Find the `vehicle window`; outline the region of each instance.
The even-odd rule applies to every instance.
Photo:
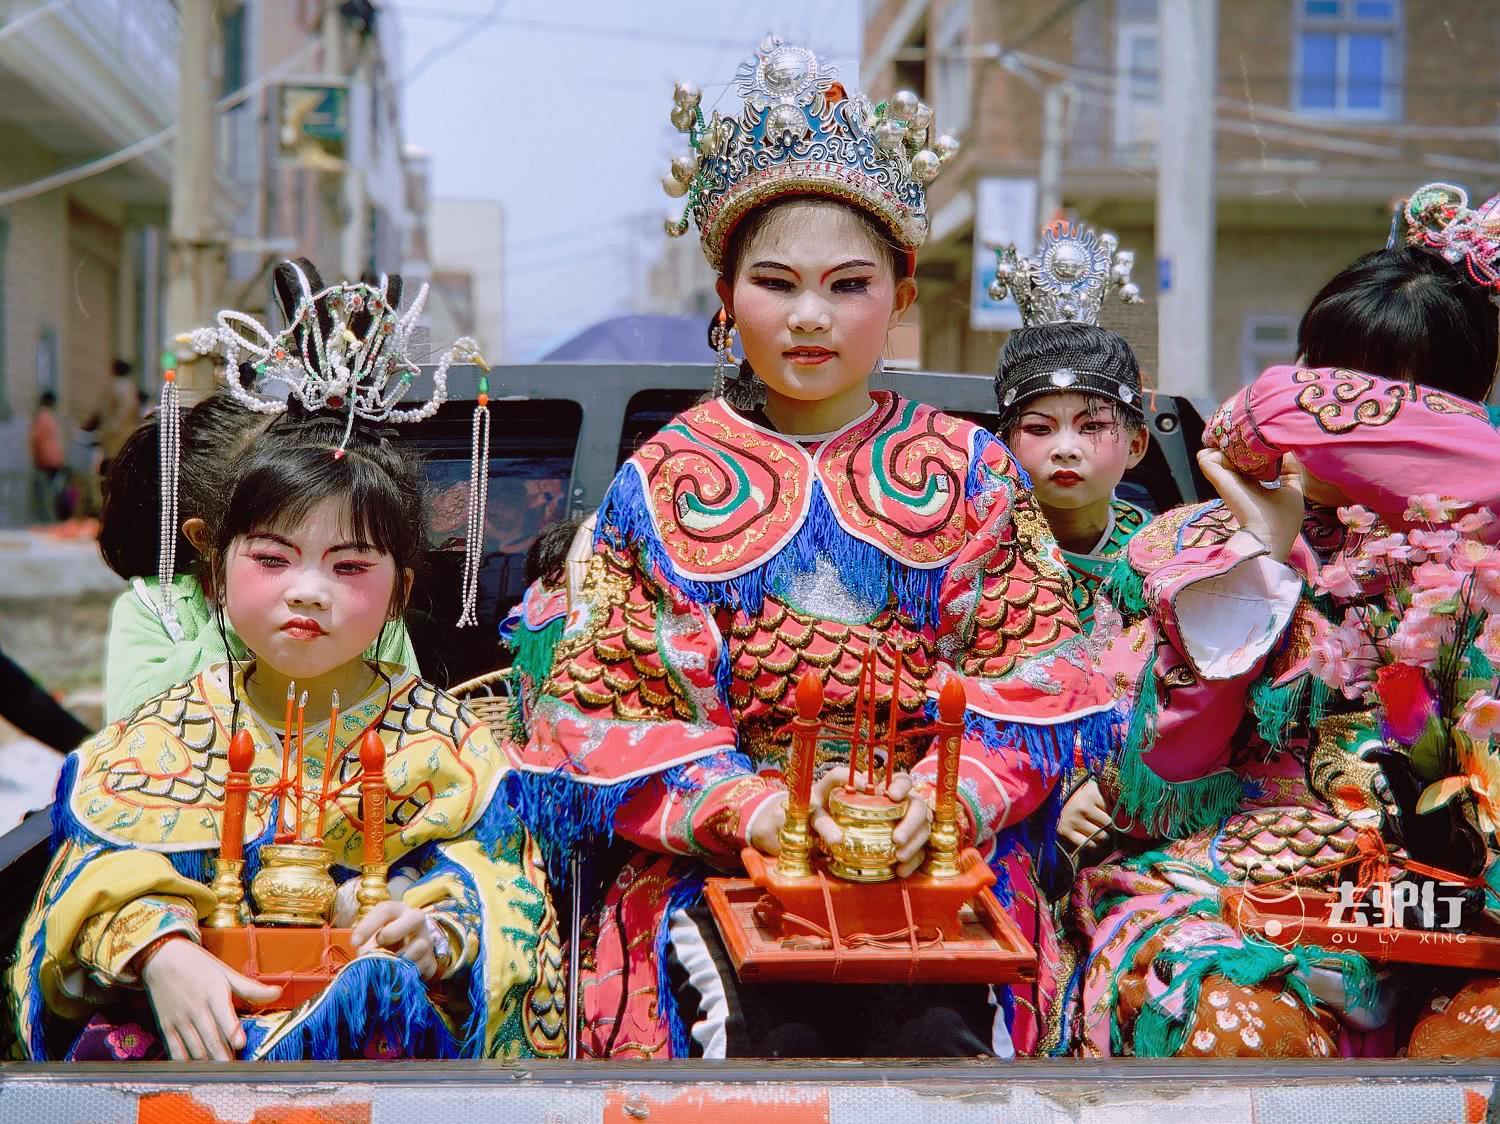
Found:
[[[500,401],[491,406],[492,430],[484,550],[477,610],[478,628],[458,629],[462,562],[467,530],[473,412],[469,403],[449,403],[433,418],[417,426],[411,442],[424,457],[431,495],[428,566],[415,587],[408,623],[425,679],[447,687],[499,667],[503,663],[496,632],[500,621],[525,590],[525,553],[543,527],[566,516],[574,455],[582,414],[576,402],[561,400]]]
[[[686,390],[658,389],[641,391],[630,398],[622,427],[621,439],[616,462],[616,468],[639,448],[641,444],[659,430],[678,413],[699,401],[706,391],[706,386],[703,390]]]

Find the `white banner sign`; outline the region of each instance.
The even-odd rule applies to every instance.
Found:
[[[971,284],[971,328],[982,331],[1010,330],[1021,326],[1020,312],[1012,297],[996,302],[987,291],[995,276],[996,261],[995,246],[1013,243],[1024,257],[1035,250],[1038,232],[1036,224],[1037,184],[1035,180],[991,177],[980,180],[976,186]]]

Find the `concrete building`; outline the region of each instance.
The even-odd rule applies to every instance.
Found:
[[[1394,202],[1422,182],[1440,178],[1468,184],[1480,199],[1494,189],[1500,172],[1499,77],[1493,61],[1500,46],[1500,5],[1483,0],[1224,0],[1218,5],[1217,220],[1213,331],[1213,392],[1225,396],[1270,363],[1293,359],[1296,323],[1310,298],[1339,268],[1384,243]],[[977,184],[990,177],[1035,181],[1047,143],[1043,109],[1049,87],[1064,90],[1063,112],[1052,137],[1060,160],[1061,212],[1117,234],[1137,255],[1136,277],[1149,303],[1116,322],[1142,353],[1143,367],[1154,367],[1156,264],[1153,255],[1158,38],[1156,0],[871,0],[866,6],[862,83],[875,92],[913,87],[935,108],[938,127],[961,137],[963,150],[935,184],[929,201],[934,233],[919,268],[923,363],[938,370],[991,371],[1005,333],[972,329],[970,312]]]
[[[431,252],[431,292],[427,311],[435,347],[445,347],[460,335],[476,338],[485,357],[497,363],[505,353],[504,263],[505,255],[503,204],[493,199],[434,199],[431,204],[429,229]]]
[[[64,417],[80,423],[106,407],[112,359],[129,359],[142,388],[154,393],[164,336],[166,241],[174,150],[170,135],[177,113],[180,18],[175,0],[0,0],[0,305],[0,526],[28,518],[26,428],[41,390],[55,391]],[[283,256],[305,253],[329,275],[400,269],[409,218],[395,79],[400,67],[396,25],[367,4],[320,0],[232,0],[220,4],[213,97],[251,88],[254,92],[219,115],[215,217],[228,245],[228,280],[220,303],[256,310],[266,307],[268,269]],[[287,79],[341,76],[348,82],[344,167],[317,171],[283,158],[279,149],[278,83]],[[124,151],[126,159],[75,178],[61,175]]]

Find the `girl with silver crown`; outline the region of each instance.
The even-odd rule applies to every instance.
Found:
[[[428,544],[423,470],[381,423],[428,416],[442,403],[448,365],[475,350],[462,340],[438,360],[430,403],[408,409],[399,404],[415,369],[405,349],[424,294],[399,315],[400,279],[324,285],[306,264],[284,263],[276,278],[290,324],[274,334],[243,313],[221,312],[218,327],[193,333],[195,347],[224,351],[230,373],[248,350],[260,375],[286,384],[290,402],[230,384],[245,408],[275,419],[239,449],[225,448],[224,495],[196,537],[204,564],[203,594],[224,661],[193,669],[91,738],[66,759],[53,812],[52,857],[7,974],[15,1035],[28,1060],[292,1060],[557,1056],[564,1050],[561,952],[539,852],[506,801],[507,756],[486,728],[464,705],[402,666],[372,658],[400,620]],[[175,539],[175,395],[169,378],[162,415],[163,534]],[[274,948],[300,928],[327,942],[318,971],[278,972]],[[476,416],[474,464],[487,464],[484,419]],[[171,583],[157,587],[172,613]]]
[[[696,87],[679,85],[671,117],[692,147],[672,162],[668,194],[686,197],[688,215],[668,225],[679,234],[695,221],[724,306],[713,327],[721,358],[715,396],[677,416],[624,464],[599,512],[595,555],[518,752],[521,812],[556,862],[619,838],[616,863],[589,918],[581,991],[583,1053],[597,1057],[1029,1054],[1048,1042],[1057,945],[1034,881],[1028,821],[1051,800],[1064,759],[1107,752],[1116,728],[1111,692],[1089,658],[1054,543],[1006,449],[977,426],[871,386],[888,333],[915,300],[914,255],[927,235],[926,188],[958,143],[932,133],[932,112],[905,92],[878,106],[844,88],[812,52],[771,37],[740,70],[741,112],[705,116]],[[698,898],[706,873],[737,870],[742,847],[776,855],[788,794],[783,782],[795,685],[810,670],[823,682],[826,719],[848,723],[867,652],[878,664],[875,712],[900,716],[879,738],[890,747],[893,795],[911,800],[895,835],[903,875],[924,861],[937,760],[928,722],[938,690],[956,676],[967,702],[961,787],[965,841],[982,849],[999,875],[999,897],[1042,955],[1036,986],[997,989],[994,1009],[984,986],[897,988],[738,985]],[[842,750],[826,744],[814,793],[813,828],[835,842],[839,831],[822,806]],[[728,379],[734,333],[745,353],[736,378]]]

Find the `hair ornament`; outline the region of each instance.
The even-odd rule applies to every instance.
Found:
[[[1022,258],[1013,243],[996,248],[996,277],[987,290],[993,299],[1002,300],[1009,294],[1015,299],[1025,327],[1056,323],[1098,324],[1106,296],[1113,289],[1123,304],[1143,304],[1139,288],[1133,281],[1134,252],[1120,249],[1117,237],[1110,233],[1098,233],[1080,224],[1054,223],[1044,231],[1041,247],[1033,257]]]
[[[288,324],[275,333],[253,316],[234,310],[220,310],[213,326],[198,328],[180,338],[199,354],[222,354],[230,394],[247,407],[260,413],[283,413],[293,399],[306,414],[336,414],[345,417],[344,436],[332,456],[342,459],[357,423],[381,424],[415,422],[431,418],[447,400],[447,374],[453,364],[472,364],[489,371],[474,339],[461,337],[436,359],[430,399],[418,407],[400,406],[420,369],[410,350],[429,290],[425,283],[405,311],[399,311],[400,280],[381,276],[377,285],[366,281],[345,281],[323,286],[315,270],[299,261],[285,261],[277,272],[296,283],[277,295]],[[476,606],[482,557],[490,442],[488,381],[482,375],[474,413],[468,522],[459,627],[477,624]],[[254,389],[246,389],[235,374],[246,359],[255,373]],[[285,398],[267,393],[279,384],[287,389]],[[174,543],[176,505],[174,476],[172,499]],[[163,472],[163,512],[168,502]]]
[[[1404,220],[1404,242],[1438,254],[1450,263],[1461,266],[1472,281],[1490,291],[1493,299],[1500,299],[1500,196],[1492,197],[1476,209],[1470,209],[1468,193],[1462,187],[1436,181],[1418,188],[1397,211],[1388,244],[1391,249],[1401,240],[1401,226]]]
[[[699,227],[705,258],[718,270],[730,232],[750,209],[782,196],[811,195],[843,200],[876,218],[901,248],[913,253],[928,237],[926,187],[960,148],[953,136],[933,136],[933,111],[908,90],[876,105],[862,94],[849,94],[837,78],[836,67],[822,63],[812,51],[770,35],[737,70],[737,86],[743,102],[739,115],[703,114],[701,89],[688,81],[676,84],[669,120],[687,138],[691,149],[674,157],[662,186],[670,197],[687,199],[683,214],[665,220],[668,235],[683,236],[693,221]]]
[[[1077,324],[1097,329],[1106,297],[1113,290],[1124,305],[1144,303],[1138,287],[1132,280],[1134,253],[1119,248],[1118,237],[1079,225],[1058,222],[1045,229],[1039,250],[1030,258],[1020,256],[1014,244],[997,247],[996,275],[988,290],[995,301],[1013,295],[1025,329],[1043,329],[1056,325]],[[1144,418],[1139,369],[1123,340],[1124,355],[1113,357],[1095,342],[1069,343],[1070,335],[1054,330],[1055,343],[1026,361],[1014,359],[1009,345],[1002,351],[995,389],[1003,420],[1010,421],[1027,401],[1047,393],[1073,391],[1104,397],[1126,409],[1133,418]]]

